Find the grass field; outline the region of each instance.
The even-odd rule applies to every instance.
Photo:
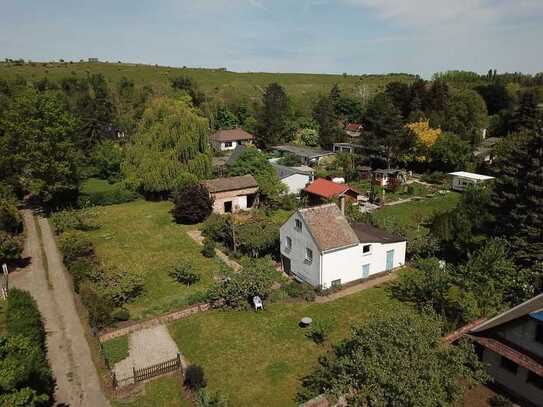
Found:
[[[168,376],[153,380],[145,384],[143,394],[132,401],[129,400],[125,401],[116,400],[112,402],[113,407],[188,407],[192,406],[190,401],[183,399],[181,381],[172,376]]]
[[[83,77],[89,74],[98,73],[104,74],[109,82],[116,84],[123,76],[131,79],[138,85],[146,85],[164,90],[169,89],[169,79],[183,75],[189,76],[196,80],[203,90],[209,93],[233,97],[245,96],[252,97],[260,97],[265,86],[272,82],[277,82],[286,87],[289,95],[296,98],[328,91],[336,82],[347,94],[358,94],[363,93],[370,95],[379,89],[383,89],[389,81],[395,80],[410,82],[414,80],[414,76],[404,75],[365,75],[361,76],[347,75],[288,73],[239,73],[216,69],[202,69],[180,68],[137,64],[101,63],[76,63],[39,63],[19,65],[4,63],[0,63],[0,79],[13,79],[19,75],[29,80],[36,80],[46,77],[50,79],[57,79],[69,76]]]
[[[223,266],[214,260],[207,258],[200,254],[201,247],[192,240],[185,232],[188,227],[174,223],[169,211],[173,205],[169,202],[149,202],[140,200],[128,203],[95,208],[97,222],[101,227],[96,230],[85,232],[94,244],[99,261],[124,269],[130,269],[144,277],[144,293],[127,305],[132,319],[137,319],[167,311],[187,304],[190,296],[205,289],[213,281],[213,277]],[[201,277],[200,281],[189,287],[177,282],[168,274],[179,260],[190,260],[194,269]]]
[[[116,338],[112,339],[103,343],[104,353],[109,362],[112,367],[117,363],[129,356],[129,351],[128,336],[123,336]]]
[[[83,194],[104,193],[113,191],[117,189],[119,184],[110,184],[107,180],[95,178],[91,178],[86,180],[82,183],[80,193]]]
[[[208,388],[227,397],[233,406],[255,406],[284,407],[297,405],[294,399],[300,385],[300,378],[311,372],[318,362],[318,357],[324,354],[330,345],[348,336],[350,327],[379,311],[396,309],[405,306],[388,296],[386,289],[381,287],[368,290],[326,304],[306,303],[288,303],[266,304],[264,312],[240,311],[213,311],[193,316],[170,325],[170,331],[179,348],[191,362],[202,366],[208,380]],[[308,330],[298,327],[298,321],[305,316],[312,317],[314,321],[327,321],[331,323],[330,340],[324,345],[318,345],[305,336]]]

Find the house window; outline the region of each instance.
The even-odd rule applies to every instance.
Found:
[[[224,147],[227,148],[233,147],[232,146],[232,142],[224,142]]]
[[[302,223],[300,219],[295,219],[295,226],[296,230],[301,231],[302,229]]]
[[[518,364],[505,357],[504,358],[502,355],[500,364],[502,368],[503,368],[511,373],[516,375],[518,368]]]
[[[527,382],[540,389],[543,390],[543,377],[540,376],[536,374],[529,370],[527,378]]]
[[[331,286],[334,287],[340,287],[341,285],[341,279],[339,279],[331,281]]]
[[[538,342],[542,344],[543,344],[543,324],[538,323],[536,326],[535,339]]]
[[[291,238],[287,236],[286,239],[286,240],[285,244],[286,248],[290,250],[292,247],[292,240]]]
[[[305,260],[307,263],[311,263],[313,260],[313,253],[311,249],[307,248],[306,249],[306,255]]]
[[[368,255],[371,254],[371,244],[365,244],[367,245],[363,245],[362,250],[362,251],[364,255]]]

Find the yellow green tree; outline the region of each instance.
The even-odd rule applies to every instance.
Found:
[[[416,138],[417,142],[415,148],[415,159],[418,161],[423,162],[428,160],[428,153],[429,149],[433,146],[442,133],[441,129],[435,129],[430,127],[429,120],[422,120],[407,124],[406,127],[413,133]]]

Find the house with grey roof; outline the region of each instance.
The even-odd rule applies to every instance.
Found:
[[[289,194],[298,194],[310,183],[314,180],[314,171],[311,167],[305,166],[290,167],[281,165],[272,162],[271,164],[282,183],[287,186]]]
[[[336,154],[331,151],[323,150],[319,148],[310,147],[287,144],[288,145],[279,145],[272,147],[273,151],[280,156],[292,155],[297,156],[304,165],[317,165],[323,158],[333,156]]]
[[[319,206],[301,209],[295,212],[280,228],[280,249],[283,268],[285,272],[294,276],[297,280],[306,282],[316,287],[327,288],[341,285],[368,278],[377,274],[391,271],[405,264],[406,244],[405,240],[367,224],[357,223],[351,225],[336,204],[326,204]]]

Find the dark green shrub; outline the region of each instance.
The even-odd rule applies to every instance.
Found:
[[[144,282],[142,276],[131,270],[121,269],[111,266],[105,268],[102,266],[96,280],[96,286],[101,294],[111,300],[114,305],[120,306],[129,302],[141,294]]]
[[[227,215],[211,214],[208,218],[204,223],[202,229],[202,234],[206,237],[217,242],[229,242],[231,234],[230,220],[230,216]]]
[[[9,291],[7,303],[7,330],[10,335],[20,335],[30,339],[34,343],[39,344],[43,351],[45,348],[45,330],[41,319],[41,315],[35,301],[28,292],[14,288]]]
[[[63,254],[65,264],[68,265],[77,259],[85,257],[89,257],[94,255],[94,249],[91,241],[78,231],[70,231],[62,234],[59,240],[60,249]]]
[[[213,201],[207,189],[203,185],[198,184],[188,186],[179,192],[175,194],[174,201],[174,207],[171,212],[176,222],[184,224],[194,224],[199,223],[208,218],[212,211],[213,205]]]
[[[188,366],[185,372],[185,378],[184,383],[190,390],[197,391],[207,385],[203,369],[198,365],[192,364]]]
[[[98,272],[97,265],[93,261],[87,258],[76,259],[76,260],[69,264],[68,270],[72,276],[73,283],[75,292],[79,292],[79,288],[82,282],[86,280],[95,280]]]
[[[116,309],[112,314],[112,318],[116,321],[126,321],[130,319],[130,315],[129,311],[125,308],[119,308],[121,309]]]
[[[170,276],[174,278],[178,282],[189,286],[199,281],[201,277],[196,273],[193,270],[192,264],[185,262],[179,262],[175,267],[170,273]]]
[[[446,175],[442,172],[437,171],[429,174],[424,174],[421,178],[422,181],[427,183],[434,184],[439,184],[445,181],[446,177]]]
[[[81,284],[79,293],[83,304],[84,304],[88,312],[91,325],[100,328],[109,325],[112,321],[112,314],[113,306],[110,300],[106,296],[98,294],[97,290],[93,284],[89,282],[85,282]]]
[[[307,337],[311,339],[317,344],[321,344],[325,342],[328,337],[331,326],[330,322],[324,321],[317,321],[313,323],[313,324],[310,330],[306,335]]]
[[[23,228],[23,224],[22,219],[15,205],[11,202],[5,199],[0,199],[0,231],[7,232],[13,234],[18,234],[22,232]]]
[[[288,283],[284,288],[289,297],[296,298],[300,298],[310,302],[314,301],[316,297],[315,289],[308,284],[304,283],[300,283],[293,280]]]
[[[23,241],[21,236],[17,236],[0,230],[0,263],[6,262],[12,260],[16,260],[20,259],[23,248]]]
[[[204,241],[203,247],[201,253],[202,251],[202,255],[206,257],[211,258],[215,257],[215,249],[216,245],[214,241],[208,238],[207,237]]]
[[[116,184],[112,190],[103,191],[89,192],[80,195],[79,200],[79,207],[85,208],[91,206],[101,206],[125,203],[133,201],[141,196],[137,193],[127,189],[121,184]]]

